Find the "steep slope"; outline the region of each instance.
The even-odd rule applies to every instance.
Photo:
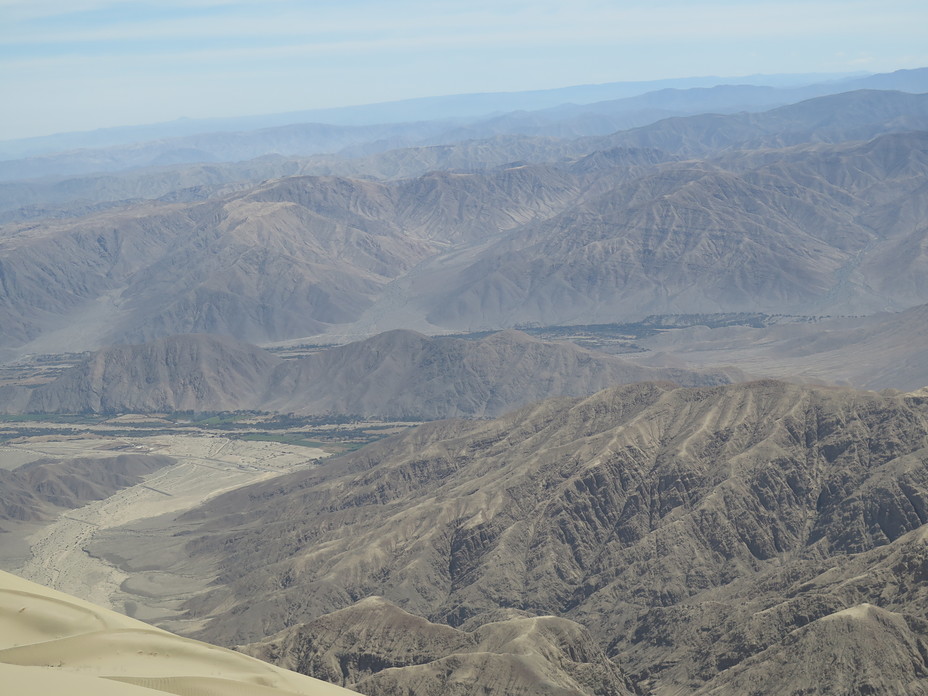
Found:
[[[111,323],[117,315],[107,295],[125,275],[164,253],[179,230],[188,230],[193,225],[187,211],[177,207],[140,207],[132,217],[114,210],[86,220],[47,221],[43,224],[6,227],[0,231],[0,320],[4,328],[0,341],[5,345],[21,345],[51,329],[64,317],[87,321],[77,313],[98,298],[107,300],[105,323]]]
[[[94,412],[98,413],[131,412],[215,411],[246,409],[259,401],[269,373],[281,363],[280,359],[261,349],[222,336],[184,335],[161,339],[142,345],[117,346],[95,353],[85,362],[66,371],[56,380],[33,390],[24,410],[32,412]]]
[[[0,313],[10,330],[2,335],[5,345],[16,345],[59,328],[56,343],[97,347],[119,338],[144,339],[177,333],[205,332],[229,334],[248,340],[316,333],[325,323],[350,320],[369,303],[372,295],[387,281],[434,251],[427,242],[404,234],[388,211],[392,206],[389,193],[376,184],[329,179],[297,179],[262,187],[205,203],[137,206],[76,220],[14,226],[0,233],[0,275],[3,279]]]
[[[419,618],[376,596],[313,621],[294,626],[263,642],[238,648],[246,653],[304,674],[312,674],[373,696],[383,694],[412,693],[416,694],[479,693],[489,696],[512,696],[518,694],[557,694],[562,696],[590,694],[623,696],[633,694],[626,676],[607,658],[578,624],[554,617],[511,616],[464,631]]]
[[[541,341],[511,330],[477,340],[429,336],[399,330],[287,361],[259,348],[221,336],[197,335],[174,336],[139,345],[117,346],[97,352],[50,383],[34,388],[2,389],[0,411],[82,413],[265,410],[308,415],[334,413],[379,417],[399,416],[425,420],[457,416],[478,417],[498,415],[526,403],[553,396],[590,394],[611,385],[647,380],[669,380],[685,385],[721,384],[743,377],[737,370],[695,371],[637,366],[618,357],[581,349],[571,344]]]
[[[798,313],[868,313],[888,308],[902,309],[925,301],[928,254],[924,242],[925,177],[928,172],[928,136],[922,133],[882,137],[870,143],[769,153],[757,167],[744,170],[741,162],[729,169],[709,163],[672,163],[582,202],[559,215],[523,227],[467,262],[419,279],[420,291],[433,293],[426,316],[437,325],[475,328],[529,322],[556,324],[634,320],[648,313],[755,311]]]
[[[454,242],[483,240],[563,208],[576,197],[581,179],[555,169],[517,167],[476,175],[436,175],[394,185],[328,177],[295,177],[270,182],[205,202],[140,205],[106,211],[79,219],[12,225],[0,228],[0,317],[6,329],[0,338],[4,346],[28,345],[26,350],[44,352],[98,347],[113,342],[146,340],[176,333],[218,333],[254,341],[302,336],[320,332],[327,324],[353,322],[390,281]]]
[[[200,332],[229,334],[243,340],[258,340],[318,332],[323,323],[338,323],[353,319],[383,284],[429,254],[432,249],[423,241],[401,233],[389,212],[392,202],[382,186],[365,182],[334,179],[297,178],[267,184],[246,193],[195,206],[199,222],[193,234],[176,238],[176,244],[129,277],[120,296],[130,313],[118,335],[142,341],[168,334]]]
[[[157,693],[184,694],[239,694],[243,696],[301,695],[310,696],[347,696],[354,692],[272,666],[241,654],[177,636],[81,600],[0,571],[0,674],[9,693],[24,694],[55,693],[139,696]]]
[[[820,618],[796,630],[782,641],[719,676],[711,685],[699,690],[699,695],[732,696],[749,693],[768,693],[786,696],[811,696],[821,694],[928,694],[928,641],[928,625],[924,622],[881,609],[868,603],[863,603]]]
[[[897,693],[919,693],[925,682],[912,661],[928,611],[924,582],[924,529],[928,508],[928,401],[923,394],[894,395],[759,382],[711,388],[685,389],[647,383],[611,389],[588,398],[546,401],[492,422],[435,422],[298,475],[217,498],[195,514],[167,523],[172,532],[157,543],[173,571],[222,578],[212,590],[187,603],[194,616],[212,618],[202,635],[227,645],[254,641],[290,625],[313,620],[375,594],[429,621],[462,627],[492,621],[501,607],[580,622],[640,686],[662,693],[689,693],[723,683],[736,665],[752,670],[772,669],[790,651],[789,635],[807,623],[866,602],[902,615],[915,637],[897,631],[897,651],[876,681],[869,670],[881,661],[875,654],[849,667],[848,681],[871,681],[881,694],[915,674],[916,684]],[[131,571],[145,561],[122,552],[115,560]],[[91,552],[106,557],[104,539]],[[880,630],[864,632],[879,641]]]
[[[540,341],[518,331],[500,332],[476,341],[446,337],[431,338],[412,332],[398,330],[287,362],[275,369],[261,405],[268,410],[302,413],[346,413],[424,419],[497,416],[516,407],[548,397],[590,394],[607,386],[647,380],[666,380],[688,385],[726,383],[741,376],[737,371],[718,370],[702,373],[666,368],[641,368],[615,356],[584,350],[571,344]]]

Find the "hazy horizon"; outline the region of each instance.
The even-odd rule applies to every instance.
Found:
[[[808,73],[879,73],[928,65],[922,28],[928,20],[928,7],[906,0],[872,3],[821,2],[685,3],[678,1],[620,7],[591,0],[567,8],[552,2],[453,2],[435,6],[408,0],[386,6],[366,0],[308,5],[288,0],[261,3],[202,0],[153,4],[98,0],[64,3],[51,0],[0,0],[3,44],[0,72],[7,105],[0,123],[0,141],[67,132],[205,118],[238,117],[378,103],[444,95],[542,90],[568,86],[706,76],[726,77]]]

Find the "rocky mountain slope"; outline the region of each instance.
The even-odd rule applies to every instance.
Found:
[[[562,618],[527,616],[511,610],[506,616],[461,630],[435,623],[403,611],[383,598],[370,597],[342,610],[305,624],[294,625],[262,643],[237,648],[241,651],[304,674],[310,674],[371,696],[408,693],[426,696],[453,693],[473,693],[475,687],[488,696],[595,694],[629,696],[635,692],[627,677],[610,661],[580,625]]]
[[[549,165],[514,165],[478,172],[439,172],[388,183],[329,177],[290,177],[204,201],[148,204],[99,212],[84,218],[12,224],[0,227],[0,319],[3,323],[2,345],[27,352],[55,352],[192,332],[220,333],[255,342],[333,332],[360,337],[399,327],[433,331],[437,327],[472,329],[503,328],[527,323],[560,324],[634,320],[653,313],[740,311],[859,314],[908,307],[928,301],[923,215],[928,149],[924,132],[878,136],[873,142],[730,152],[714,161],[682,162],[654,149],[612,149]],[[879,114],[898,113],[876,98]]]
[[[243,341],[317,334],[327,324],[352,322],[388,282],[461,237],[474,242],[563,207],[576,195],[578,182],[550,169],[503,169],[483,177],[430,176],[398,185],[332,178],[296,178],[279,180],[213,201],[189,204],[146,204],[124,210],[109,210],[83,219],[14,225],[0,231],[0,318],[4,326],[2,345],[17,345],[49,333],[48,343],[104,345],[116,338],[146,339],[176,333],[207,332],[233,335]],[[434,196],[436,205],[421,205]]]
[[[501,608],[578,622],[639,688],[656,693],[809,693],[830,693],[824,681],[800,684],[802,677],[818,673],[850,686],[840,693],[923,694],[928,674],[923,649],[928,608],[923,583],[928,495],[928,401],[923,393],[892,395],[768,382],[690,389],[651,384],[617,387],[587,398],[546,401],[491,422],[445,421],[429,424],[291,477],[231,493],[180,519],[161,521],[166,532],[148,541],[172,571],[220,578],[211,590],[187,602],[192,615],[211,619],[201,636],[229,645],[260,641],[286,627],[313,621],[341,621],[337,612],[375,594],[422,619],[464,630],[502,619]],[[109,548],[103,537],[91,549],[132,573],[146,562],[128,543]],[[326,662],[329,647],[285,648],[286,634],[271,640],[282,659]],[[802,654],[806,672],[781,669]]]
[[[110,413],[119,412],[229,411],[249,408],[260,401],[268,376],[282,361],[266,351],[224,336],[193,335],[170,337],[139,345],[115,346],[93,354],[81,364],[67,370],[53,382],[31,390],[23,390],[8,399],[22,412]]]
[[[175,336],[140,345],[116,346],[98,352],[49,383],[33,389],[0,387],[1,411],[36,413],[84,413],[262,410],[311,415],[338,413],[375,417],[399,417],[423,420],[460,416],[471,417],[495,416],[519,406],[551,396],[586,395],[611,385],[648,380],[666,380],[689,386],[720,384],[744,377],[738,370],[690,370],[642,367],[615,356],[585,350],[568,343],[543,342],[516,331],[501,332],[479,340],[444,337],[431,338],[412,332],[399,330],[347,345],[329,348],[298,359],[282,360],[265,350],[221,336],[199,335]]]
[[[432,278],[423,274],[411,295],[433,293],[426,303],[430,322],[455,327],[498,326],[518,321],[554,324],[632,320],[646,313],[757,311],[796,313],[868,313],[889,307],[899,309],[920,303],[928,271],[924,246],[924,173],[928,163],[928,141],[924,134],[889,135],[865,144],[771,152],[761,165],[737,172],[708,163],[671,163],[574,206],[553,217],[524,226],[455,268],[437,270]]]
[[[258,343],[331,331],[368,335],[393,328],[502,328],[527,323],[593,323],[632,319],[653,313],[735,311],[864,313],[910,306],[928,301],[923,236],[924,181],[928,159],[924,133],[887,134],[868,143],[783,147],[801,141],[859,137],[917,127],[928,108],[924,95],[866,92],[818,99],[762,114],[718,117],[737,120],[710,127],[725,143],[695,135],[705,152],[726,148],[726,154],[713,162],[675,161],[688,147],[658,139],[587,142],[568,161],[461,172],[436,172],[388,183],[333,177],[283,178],[202,201],[149,203],[103,210],[83,218],[11,223],[0,228],[0,319],[3,323],[2,345],[30,352],[54,352],[191,332],[219,333]],[[492,159],[493,143],[471,144],[465,150],[477,159]],[[750,133],[787,134],[778,140],[739,135],[738,118]],[[735,147],[762,147],[764,151],[730,151]],[[416,150],[392,156],[418,158]]]
[[[476,341],[447,337],[431,338],[408,331],[393,331],[353,344],[331,349],[282,365],[272,376],[261,408],[278,411],[301,413],[356,413],[390,417],[400,415],[417,419],[497,416],[519,406],[553,396],[587,395],[611,385],[654,379],[689,385],[723,384],[744,376],[736,370],[691,371],[668,368],[641,368],[621,358],[578,348],[572,344],[540,341],[517,331],[500,332]]]

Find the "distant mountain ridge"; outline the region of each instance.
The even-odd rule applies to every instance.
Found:
[[[102,129],[80,133],[70,133],[0,142],[0,152],[4,158],[80,148],[107,146],[213,132],[241,131],[305,123],[351,126],[363,126],[413,121],[484,116],[488,114],[555,107],[564,104],[584,104],[645,94],[654,90],[705,88],[728,83],[787,88],[814,83],[837,83],[851,89],[867,84],[873,88],[918,91],[923,79],[921,70],[902,70],[892,73],[865,76],[838,74],[778,75],[756,75],[737,78],[705,77],[669,79],[646,82],[621,82],[519,92],[440,96],[350,107],[341,107],[261,116],[203,119],[182,119],[167,123]]]
[[[667,380],[689,385],[726,383],[741,376],[737,370],[696,371],[636,366],[616,356],[594,353],[569,344],[544,342],[510,330],[479,340],[440,337],[430,338],[413,332],[397,330],[359,342],[329,349],[297,359],[283,360],[268,352],[226,337],[205,335],[175,336],[141,345],[113,347],[100,351],[48,384],[29,390],[0,389],[0,399],[6,412],[85,413],[262,410],[309,415],[334,413],[427,420],[440,418],[495,416],[542,398],[588,394],[615,384],[649,380]]]
[[[880,90],[857,90],[814,98],[761,112],[723,115],[711,114],[666,119],[650,125],[619,132],[596,141],[597,148],[618,146],[635,147],[649,147],[688,157],[700,157],[728,149],[780,148],[806,143],[866,140],[888,133],[926,130],[928,115],[928,95]]]
[[[476,171],[437,171],[407,179],[376,181],[338,177],[290,177],[200,200],[141,204],[104,210],[82,218],[24,222],[0,227],[0,314],[3,347],[39,353],[79,349],[181,333],[218,333],[257,343],[327,333],[361,337],[400,327],[427,332],[497,329],[529,324],[605,323],[636,320],[648,314],[759,311],[773,313],[860,314],[911,307],[928,301],[928,258],[919,240],[924,232],[923,178],[928,174],[925,131],[897,132],[923,120],[928,129],[928,95],[859,92],[818,99],[764,114],[692,118],[677,140],[716,154],[698,163],[640,143],[654,139],[631,130],[620,136],[639,145],[616,145],[617,136],[572,145],[581,153],[544,164],[518,162]],[[390,156],[419,167],[460,154],[486,159],[495,145],[481,142],[456,150],[401,151]],[[830,139],[882,132],[870,142],[826,143]],[[738,127],[706,130],[706,119],[729,119]],[[666,134],[667,121],[647,133]]]
[[[402,135],[378,140],[371,146],[347,146],[341,152],[306,156],[268,154],[241,162],[221,162],[222,154],[204,152],[205,160],[143,168],[130,171],[63,176],[34,180],[0,181],[0,210],[34,218],[43,210],[32,211],[29,206],[53,206],[68,203],[86,205],[139,198],[184,197],[202,198],[231,185],[243,186],[271,178],[301,174],[401,178],[421,175],[434,169],[483,170],[515,161],[550,162],[619,147],[643,148],[663,152],[665,157],[702,156],[733,148],[776,147],[807,142],[837,142],[848,139],[867,139],[886,132],[927,129],[922,98],[890,91],[859,90],[829,99],[817,98],[760,113],[731,113],[735,108],[693,111],[701,115],[672,112],[655,113],[641,120],[637,109],[630,120],[621,114],[616,121],[586,112],[577,117],[582,122],[597,120],[597,124],[577,128],[553,115],[551,122],[536,114],[519,114],[489,121],[482,127],[469,126],[433,139],[417,141]],[[334,127],[310,125],[261,132],[275,142],[293,142],[302,133],[322,139]],[[215,136],[220,147],[260,135],[226,134]],[[236,158],[251,157],[264,147],[254,142]],[[203,144],[189,143],[181,148],[194,153]],[[847,111],[844,120],[825,115]],[[133,156],[138,153],[156,145],[132,149]],[[499,125],[508,119],[516,121],[511,127]],[[923,90],[928,91],[928,76]]]
[[[711,112],[758,111],[829,94],[864,89],[928,92],[928,68],[782,88],[768,86],[764,80],[749,84],[732,84],[716,78],[658,82],[666,89],[645,94],[648,83],[589,86],[549,91],[562,97],[553,100],[546,91],[531,93],[464,95],[354,108],[355,113],[379,114],[381,118],[319,120],[310,114],[234,120],[222,128],[223,120],[206,121],[202,130],[191,129],[191,124],[182,121],[164,125],[122,129],[97,133],[64,135],[7,144],[8,152],[32,152],[44,142],[60,150],[0,162],[0,181],[108,172],[170,164],[237,161],[273,154],[296,156],[344,152],[350,156],[414,145],[440,145],[503,134],[568,137],[593,136],[650,124],[665,118]],[[118,144],[80,149],[67,142],[114,142]],[[149,134],[149,140],[124,141],[131,133]],[[349,113],[351,109],[317,112],[322,117]],[[590,105],[591,95],[598,93],[611,100]],[[682,91],[673,85],[692,85]],[[221,127],[211,131],[209,125]]]

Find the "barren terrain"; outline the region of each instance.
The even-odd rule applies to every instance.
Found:
[[[147,592],[139,595],[123,585],[128,576],[106,561],[90,555],[84,550],[88,543],[103,531],[167,513],[178,514],[196,507],[215,495],[311,466],[329,453],[321,449],[276,443],[235,440],[214,436],[170,435],[147,438],[31,439],[0,445],[0,466],[11,468],[39,458],[61,458],[111,455],[118,451],[157,453],[177,459],[176,465],[155,472],[142,483],[120,491],[110,497],[64,513],[56,520],[31,533],[23,539],[30,546],[27,559],[0,556],[5,568],[29,580],[79,596],[100,605],[133,615],[164,619],[173,613],[171,606],[145,607],[152,599]],[[190,589],[204,585],[210,578],[165,578],[158,581],[175,594],[186,595]],[[5,538],[4,549],[22,548]]]

